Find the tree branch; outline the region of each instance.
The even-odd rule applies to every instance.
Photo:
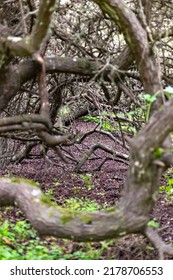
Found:
[[[41,0],[37,17],[35,24],[30,35],[29,35],[24,38],[9,36],[6,38],[0,38],[0,49],[4,49],[4,53],[6,53],[5,49],[6,50],[9,50],[12,56],[26,57],[31,55],[38,50],[39,50],[41,44],[44,38],[45,38],[50,27],[51,19],[53,13],[56,0],[46,1],[48,0]]]
[[[89,241],[93,240],[98,241],[122,236],[132,232],[138,232],[143,222],[139,219],[136,224],[136,220],[127,220],[127,216],[120,211],[114,210],[110,213],[102,212],[104,211],[90,213],[72,212],[64,209],[52,204],[46,196],[41,191],[38,187],[38,185],[33,185],[33,182],[27,180],[14,178],[12,179],[0,179],[0,205],[5,206],[16,205],[22,210],[30,222],[41,235],[48,235],[57,237],[66,238],[78,241]]]

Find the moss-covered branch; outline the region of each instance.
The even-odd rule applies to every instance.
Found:
[[[51,202],[48,197],[44,195],[37,185],[31,181],[23,179],[0,179],[0,205],[3,206],[16,205],[22,210],[30,222],[41,235],[46,235],[71,239],[79,241],[101,240],[123,236],[131,232],[137,232],[142,224],[140,220],[137,222],[128,221],[126,216],[119,210],[113,210],[109,213],[104,212],[84,213],[69,211],[59,207],[54,203]]]

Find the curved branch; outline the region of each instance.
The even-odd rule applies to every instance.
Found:
[[[100,143],[98,143],[94,144],[87,152],[86,151],[83,157],[76,166],[75,169],[75,170],[77,173],[80,169],[85,163],[95,150],[100,149],[108,153],[113,154],[111,155],[115,158],[118,158],[126,160],[128,160],[128,155],[121,153],[117,152],[114,150]]]
[[[120,0],[105,0],[101,1],[97,0],[93,0],[101,9],[104,13],[108,14],[114,23],[119,26],[131,51],[133,54],[139,70],[141,79],[144,87],[145,92],[153,95],[157,92],[162,93],[163,90],[161,82],[159,65],[155,56],[153,46],[150,45],[150,40],[148,34],[148,30],[144,29],[140,23],[136,16],[123,0],[119,1]],[[162,96],[159,95],[152,110],[153,111],[157,110],[163,103]]]
[[[47,235],[71,239],[79,241],[103,240],[122,236],[128,233],[138,232],[143,223],[139,219],[136,224],[136,220],[128,220],[126,215],[125,215],[119,210],[114,210],[110,213],[103,212],[83,213],[71,212],[51,204],[47,197],[43,195],[43,194],[36,184],[34,186],[32,181],[21,179],[0,179],[0,205],[2,206],[17,205],[24,213],[30,222],[41,235]]]
[[[160,259],[162,260],[164,259],[164,255],[165,253],[170,255],[173,256],[173,247],[170,245],[165,244],[161,239],[157,232],[156,232],[151,228],[147,227],[145,230],[145,234],[148,238],[158,251],[159,253]]]
[[[114,22],[118,25],[120,29],[123,33],[128,44],[132,52],[135,56],[135,58],[137,57],[141,60],[145,59],[145,53],[149,53],[149,48],[147,36],[147,32],[145,30],[141,25],[136,16],[132,11],[126,4],[124,1],[114,0],[107,0],[101,1],[97,0],[93,0],[101,9],[103,12],[108,14],[113,21]],[[142,57],[141,59],[141,55],[142,53]]]
[[[4,53],[6,53],[5,50],[8,49],[13,56],[25,57],[31,55],[39,49],[42,42],[44,38],[45,38],[50,27],[51,19],[53,13],[56,0],[46,1],[48,0],[41,0],[37,17],[36,22],[32,30],[31,34],[27,36],[24,38],[9,36],[6,38],[0,38],[0,49],[4,49]]]
[[[11,125],[30,123],[40,123],[44,125],[49,129],[50,127],[49,123],[45,117],[38,114],[22,114],[24,115],[20,115],[13,117],[9,117],[0,119],[0,132],[2,127],[7,126],[7,127]]]
[[[173,104],[173,100],[169,102],[159,111],[153,114],[148,124],[131,142],[131,149],[130,158],[131,160],[128,172],[127,182],[124,196],[123,200],[127,208],[131,208],[132,213],[136,213],[142,210],[141,214],[148,216],[154,204],[157,199],[157,194],[159,189],[160,177],[165,169],[165,164],[156,164],[156,160],[162,160],[162,158],[167,152],[162,146],[164,141],[168,135],[173,129],[173,113],[172,108]],[[132,205],[132,201],[135,196],[137,202]],[[143,209],[141,209],[141,205],[143,205]]]
[[[36,61],[32,60],[27,60],[22,62],[18,65],[14,67],[15,66],[10,66],[8,70],[5,74],[5,77],[1,77],[2,79],[1,85],[0,104],[0,112],[6,107],[8,103],[17,93],[22,85],[33,78],[39,73],[40,69],[39,65]],[[99,70],[102,66],[100,62],[87,59],[74,58],[68,57],[53,56],[49,57],[44,57],[45,62],[46,72],[51,74],[54,73],[59,73],[74,74],[82,76],[94,77]],[[115,62],[120,69],[127,69],[133,61],[131,54],[128,58],[129,53],[126,48],[117,58]],[[108,68],[104,74],[104,80],[109,80],[109,73]]]
[[[164,140],[173,128],[173,113],[172,108],[173,104],[173,100],[166,104],[163,108],[152,116],[147,126],[136,136],[131,144],[131,158],[127,181],[125,186],[124,193],[118,205],[116,210],[114,209],[110,212],[79,213],[66,210],[51,204],[38,187],[34,185],[31,181],[19,179],[0,179],[0,206],[16,205],[21,209],[32,224],[40,234],[72,239],[78,241],[101,240],[118,237],[131,233],[141,232],[150,236],[150,232],[145,231],[147,223],[150,217],[150,213],[156,199],[156,193],[159,187],[159,179],[164,169],[154,163],[156,156],[155,152],[162,144]],[[167,249],[168,247],[163,247]]]

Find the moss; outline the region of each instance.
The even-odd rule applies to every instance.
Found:
[[[54,209],[50,209],[49,213],[48,211],[49,217],[54,217],[55,215],[55,210]]]
[[[125,30],[125,36],[127,43],[128,41],[129,46],[133,47],[131,46],[133,46],[133,41],[132,43],[131,37],[128,32],[128,30]]]
[[[88,224],[91,224],[92,222],[92,218],[90,214],[84,213],[83,213],[80,218],[80,222]]]
[[[120,29],[122,28],[122,25],[119,18],[118,14],[117,14],[115,9],[112,7],[111,6],[109,3],[105,3],[104,1],[95,1],[97,0],[93,1],[96,2],[100,7],[102,11],[109,15],[112,20],[117,24]]]
[[[55,201],[52,200],[54,199],[53,197],[49,195],[50,196],[43,194],[42,195],[40,199],[41,203],[42,203],[49,207],[53,207],[53,209],[50,209],[49,214],[50,218],[51,217],[55,216],[55,211],[57,210],[61,215],[61,219],[60,217],[62,224],[65,224],[69,222],[78,214],[80,213],[76,211],[71,211],[64,209],[63,208],[58,206]]]
[[[4,181],[4,179],[6,178],[2,177],[1,176],[0,181]]]
[[[40,189],[40,187],[39,183],[28,179],[22,178],[14,178],[16,177],[10,179],[11,183],[17,183],[15,184],[24,183],[29,184],[35,187]]]
[[[57,206],[56,202],[52,201],[52,199],[55,199],[51,196],[47,196],[49,195],[42,194],[40,200],[42,203],[50,207],[51,206],[56,207]]]
[[[79,220],[81,223],[90,224],[92,223],[92,216],[90,214],[86,213],[82,213],[75,211],[73,211],[63,210],[62,217],[61,215],[61,220],[62,224],[66,224],[70,222],[74,219],[75,216],[80,215],[79,218]]]
[[[58,209],[61,214],[61,220],[62,224],[65,224],[73,220],[75,216],[80,215],[82,214],[78,211],[64,209],[59,207],[59,209]]]
[[[73,212],[68,211],[64,211],[64,212],[61,217],[61,220],[62,224],[66,224],[73,220],[75,216],[75,213]]]
[[[125,232],[120,232],[119,235],[121,237],[125,236],[126,234],[127,236],[127,232],[123,231]]]
[[[116,211],[115,207],[110,207],[105,209],[105,213],[115,213]]]
[[[154,156],[157,160],[158,159],[162,157],[164,152],[163,148],[159,147],[155,149],[154,152]]]

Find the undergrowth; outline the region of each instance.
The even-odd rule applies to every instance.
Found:
[[[72,259],[76,260],[80,259],[81,260],[100,259],[102,254],[107,246],[112,246],[112,241],[106,242],[99,242],[97,248],[93,248],[93,243],[88,242],[86,243],[77,243],[70,241],[66,240],[62,240],[50,237],[41,238],[28,222],[24,220],[11,221],[7,219],[3,220],[1,213],[0,216],[0,260],[57,260],[59,259],[64,260],[68,260]],[[65,201],[64,207],[76,211],[85,211],[90,212],[95,211],[100,209],[100,205],[95,202],[85,198],[71,198]]]

